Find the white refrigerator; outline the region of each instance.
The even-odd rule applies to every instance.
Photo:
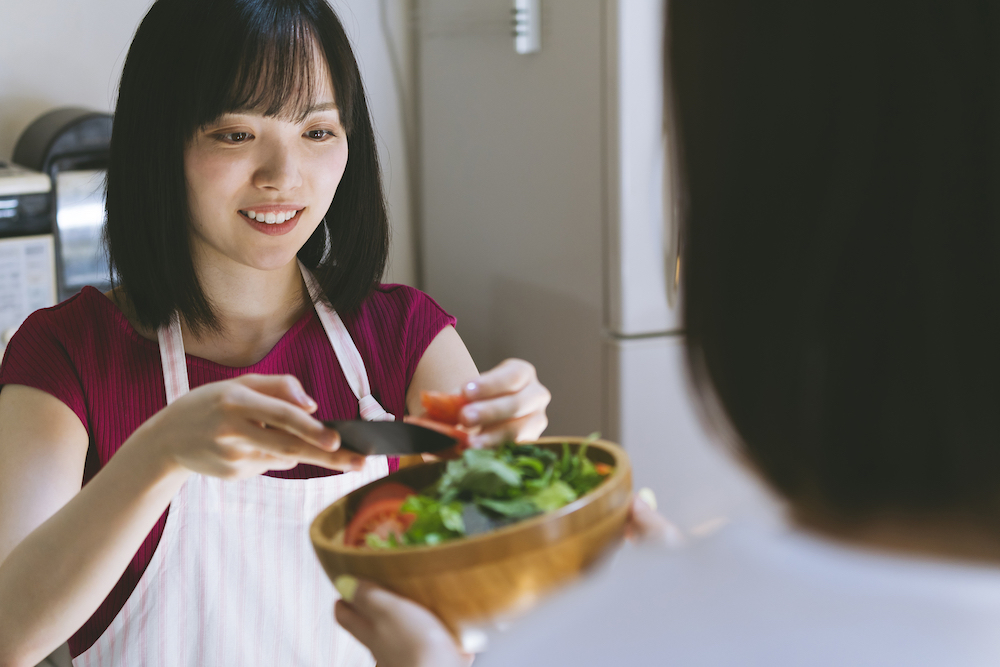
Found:
[[[705,533],[740,514],[770,515],[774,506],[759,484],[702,427],[689,395],[683,368],[683,337],[677,300],[678,240],[673,221],[669,171],[665,171],[662,104],[662,54],[663,0],[542,0],[535,4],[507,0],[417,0],[414,35],[418,92],[419,184],[418,249],[424,288],[458,319],[458,328],[481,370],[513,355],[532,361],[553,395],[548,435],[599,433],[624,445],[633,461],[635,484],[655,489],[662,511],[689,532]],[[538,8],[539,15],[516,17],[539,31],[538,51],[518,54],[511,21],[515,3]]]

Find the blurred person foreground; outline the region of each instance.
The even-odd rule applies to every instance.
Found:
[[[990,2],[792,1],[673,0],[669,6],[666,61],[684,203],[684,301],[691,382],[715,431],[788,503],[784,526],[733,525],[679,550],[652,543],[626,549],[606,568],[494,639],[476,667],[499,665],[993,665],[1000,662],[1000,408],[1000,240],[998,164],[1000,6]],[[337,619],[372,649],[381,667],[466,664],[432,614],[362,581],[347,603],[337,603]]]

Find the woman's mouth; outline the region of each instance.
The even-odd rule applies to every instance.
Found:
[[[297,216],[302,209],[294,210],[272,212],[260,212],[253,210],[240,210],[239,213],[252,220],[270,225],[281,224]]]

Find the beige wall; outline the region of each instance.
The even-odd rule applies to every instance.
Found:
[[[602,356],[605,191],[603,89],[603,2],[572,0],[547,0],[543,3],[541,51],[530,55],[516,54],[510,28],[510,3],[499,0],[421,0],[419,39],[421,167],[425,289],[458,319],[458,329],[481,370],[511,356],[530,360],[554,396],[548,410],[550,434],[583,434],[604,431]]]
[[[80,106],[108,112],[113,109],[118,78],[132,36],[150,4],[149,0],[0,0],[0,123],[0,159],[10,159],[17,137],[32,120],[53,107]],[[386,280],[415,284],[403,125],[386,44],[380,25],[378,0],[334,0],[335,5],[353,41],[366,84],[377,133],[393,232],[393,248]],[[390,29],[396,40],[404,40],[408,0],[391,0],[387,3]],[[403,59],[408,55],[408,46],[402,42],[397,50]],[[410,71],[404,61],[403,73]]]

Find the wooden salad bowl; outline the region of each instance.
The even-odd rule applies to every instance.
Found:
[[[614,443],[598,439],[589,443],[586,455],[593,461],[613,465],[615,470],[595,489],[564,507],[491,531],[430,546],[409,546],[388,550],[348,547],[343,544],[343,529],[365,495],[381,484],[392,480],[420,490],[433,483],[444,472],[445,461],[410,466],[351,492],[322,511],[312,523],[310,534],[314,548],[331,581],[346,574],[365,579],[424,605],[438,615],[458,639],[466,629],[483,627],[526,611],[540,597],[572,579],[621,540],[632,492],[631,466],[625,451]],[[586,439],[578,437],[547,437],[531,443],[561,452],[564,442],[575,452]]]

